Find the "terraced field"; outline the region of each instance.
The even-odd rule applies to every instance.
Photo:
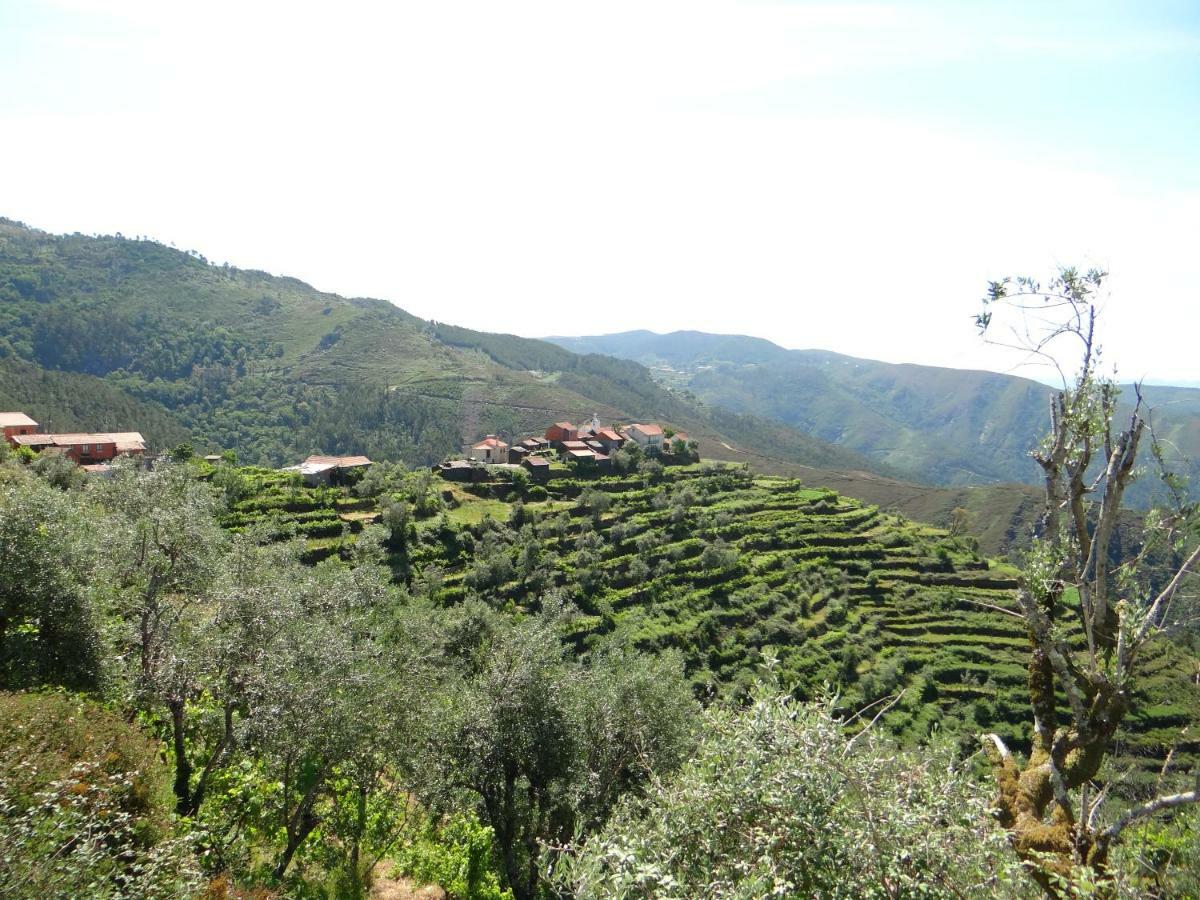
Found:
[[[265,537],[277,539],[299,537],[305,540],[307,561],[317,562],[350,547],[365,525],[378,518],[375,501],[358,499],[340,488],[304,487],[297,475],[265,468],[242,467],[231,470],[230,509],[218,519],[221,525],[233,534],[257,528]]]
[[[646,650],[680,652],[699,696],[740,695],[773,656],[779,681],[806,697],[834,691],[847,713],[866,709],[907,741],[926,739],[937,729],[964,736],[995,729],[1013,746],[1027,748],[1026,641],[1023,623],[1012,615],[1016,570],[978,556],[972,542],[791,479],[753,476],[741,467],[700,465],[668,469],[658,482],[635,476],[582,479],[562,469],[543,494],[506,483],[465,487],[433,482],[437,503],[406,525],[393,561],[397,574],[446,605],[474,596],[514,611],[533,608],[555,589],[581,610],[568,626],[568,638],[581,654],[615,644]],[[1143,660],[1145,689],[1120,740],[1119,756],[1131,787],[1157,776],[1167,745],[1175,744],[1200,707],[1195,680],[1197,663],[1164,641],[1152,647]],[[369,514],[368,503],[325,491],[270,484],[267,478],[253,496],[237,504],[225,524],[236,529],[266,517],[281,534],[294,529],[307,535],[314,560],[349,545]],[[1187,767],[1198,762],[1200,748],[1195,733],[1172,764]],[[406,487],[383,502],[408,502],[413,492]]]

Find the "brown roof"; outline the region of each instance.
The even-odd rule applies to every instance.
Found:
[[[543,457],[527,457],[523,462],[525,465],[542,467],[543,466],[547,467],[551,465],[550,461]]]
[[[589,449],[571,449],[567,451],[569,456],[575,459],[594,459],[596,455],[594,451]]]
[[[0,427],[37,426],[38,423],[22,412],[0,412]]]
[[[555,423],[554,427],[569,430],[575,430],[575,426],[568,422],[559,422]]]
[[[614,429],[604,428],[595,432],[595,436],[609,441],[617,441],[621,440],[620,434],[619,436]]]
[[[562,441],[562,449],[571,450],[576,450],[587,449],[586,445],[583,441],[577,440]]]
[[[117,452],[133,452],[145,450],[145,441],[142,435],[136,432],[127,432],[123,433],[77,433],[26,435],[18,435],[13,438],[17,443],[30,446],[46,446],[67,447],[80,446],[86,444],[114,444]]]

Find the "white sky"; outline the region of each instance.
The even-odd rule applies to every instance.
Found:
[[[617,2],[321,4],[0,1],[0,214],[49,230],[147,235],[222,262],[297,276],[327,291],[388,298],[418,316],[527,336],[686,328],[763,336],[789,347],[816,347],[885,360],[1006,369],[1013,360],[984,353],[969,322],[988,279],[1011,273],[1046,274],[1057,262],[1101,266],[1113,272],[1105,345],[1124,377],[1200,383],[1198,267],[1200,253],[1200,20],[1187,4],[1074,4]]]

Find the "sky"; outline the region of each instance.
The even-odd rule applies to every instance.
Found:
[[[1122,377],[1200,386],[1200,8],[1195,3],[1017,2],[638,2],[193,3],[0,0],[0,214],[49,231],[143,235],[238,266],[288,274],[342,295],[383,297],[424,318],[528,336],[687,329],[757,335],[792,348],[818,348],[889,361],[986,368],[1039,377],[1015,356],[981,344],[971,323],[988,280],[1011,274],[1050,275],[1058,265],[1098,266],[1110,272],[1101,334],[1106,356]]]

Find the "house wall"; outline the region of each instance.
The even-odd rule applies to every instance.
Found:
[[[15,441],[11,440],[17,435],[33,434],[37,432],[37,426],[29,425],[13,425],[11,426],[5,426],[3,430],[5,439],[11,444],[15,445]]]

